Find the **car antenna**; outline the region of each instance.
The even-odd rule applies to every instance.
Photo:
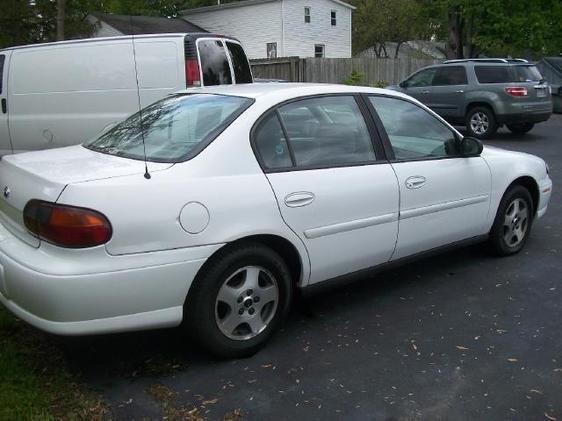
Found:
[[[135,40],[135,36],[132,23],[132,16],[130,13],[130,29],[131,35],[134,65],[136,82],[137,98],[138,102],[139,114],[139,121],[141,133],[141,137],[143,145],[143,152],[145,169],[144,178],[150,180],[151,176],[148,170],[147,161],[146,148],[143,124],[143,120],[142,111],[139,81],[137,63],[136,57]]]

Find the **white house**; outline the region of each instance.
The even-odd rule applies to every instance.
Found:
[[[180,13],[186,20],[211,32],[220,33],[237,38],[242,42],[249,58],[288,57],[286,56],[348,58],[352,55],[352,11],[356,8],[340,0],[247,0],[243,1],[185,10]]]

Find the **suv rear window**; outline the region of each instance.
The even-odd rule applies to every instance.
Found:
[[[0,94],[2,93],[3,75],[3,69],[4,65],[5,57],[4,55],[0,55]]]
[[[536,66],[516,65],[518,66],[514,66],[516,82],[520,82],[533,81],[533,82],[543,80],[542,76]]]
[[[194,94],[192,95],[178,95],[166,98],[151,105],[91,141],[84,144],[86,148],[99,152],[132,159],[142,160],[146,154],[147,161],[162,162],[179,162],[191,158],[204,148],[247,108],[254,102],[248,98],[222,95],[204,94]]]
[[[245,53],[241,45],[236,43],[227,41],[226,44],[230,54],[236,83],[238,84],[243,83],[252,83],[252,76],[249,64]]]
[[[509,66],[476,66],[474,67],[477,78],[480,83],[508,83],[512,81],[512,78]]]
[[[200,62],[203,78],[203,84],[206,86],[228,84],[232,84],[232,77],[229,63],[227,58],[226,51],[221,40],[202,40],[197,42],[201,63]]]

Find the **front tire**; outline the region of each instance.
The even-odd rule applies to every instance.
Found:
[[[520,185],[515,185],[508,189],[501,201],[498,209],[494,223],[490,232],[489,243],[492,251],[496,254],[501,256],[505,256],[517,253],[524,247],[530,233],[534,214],[533,204],[531,196],[528,190],[524,187]]]
[[[494,114],[490,108],[482,106],[478,106],[470,109],[467,114],[466,119],[466,127],[468,135],[480,139],[487,139],[493,136],[496,132],[498,128]]]
[[[236,358],[250,356],[259,350],[279,327],[287,316],[291,304],[293,291],[290,273],[283,259],[274,251],[260,244],[249,243],[223,252],[208,261],[205,267],[192,286],[184,310],[185,327],[189,335],[199,343],[209,352],[217,357]]]
[[[530,131],[534,127],[534,123],[520,123],[518,124],[507,124],[507,127],[512,133],[517,134],[524,134]]]

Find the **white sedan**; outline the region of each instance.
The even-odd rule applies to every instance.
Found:
[[[483,239],[499,255],[515,254],[524,246],[534,221],[546,212],[552,186],[545,161],[535,156],[482,146],[476,139],[465,138],[428,108],[406,95],[386,90],[334,85],[290,84],[251,84],[186,90],[154,104],[84,145],[5,156],[0,163],[0,301],[17,316],[40,329],[62,335],[83,335],[183,325],[195,340],[216,355],[237,356],[252,354],[277,330],[287,313],[295,291],[417,256],[448,246]]]

